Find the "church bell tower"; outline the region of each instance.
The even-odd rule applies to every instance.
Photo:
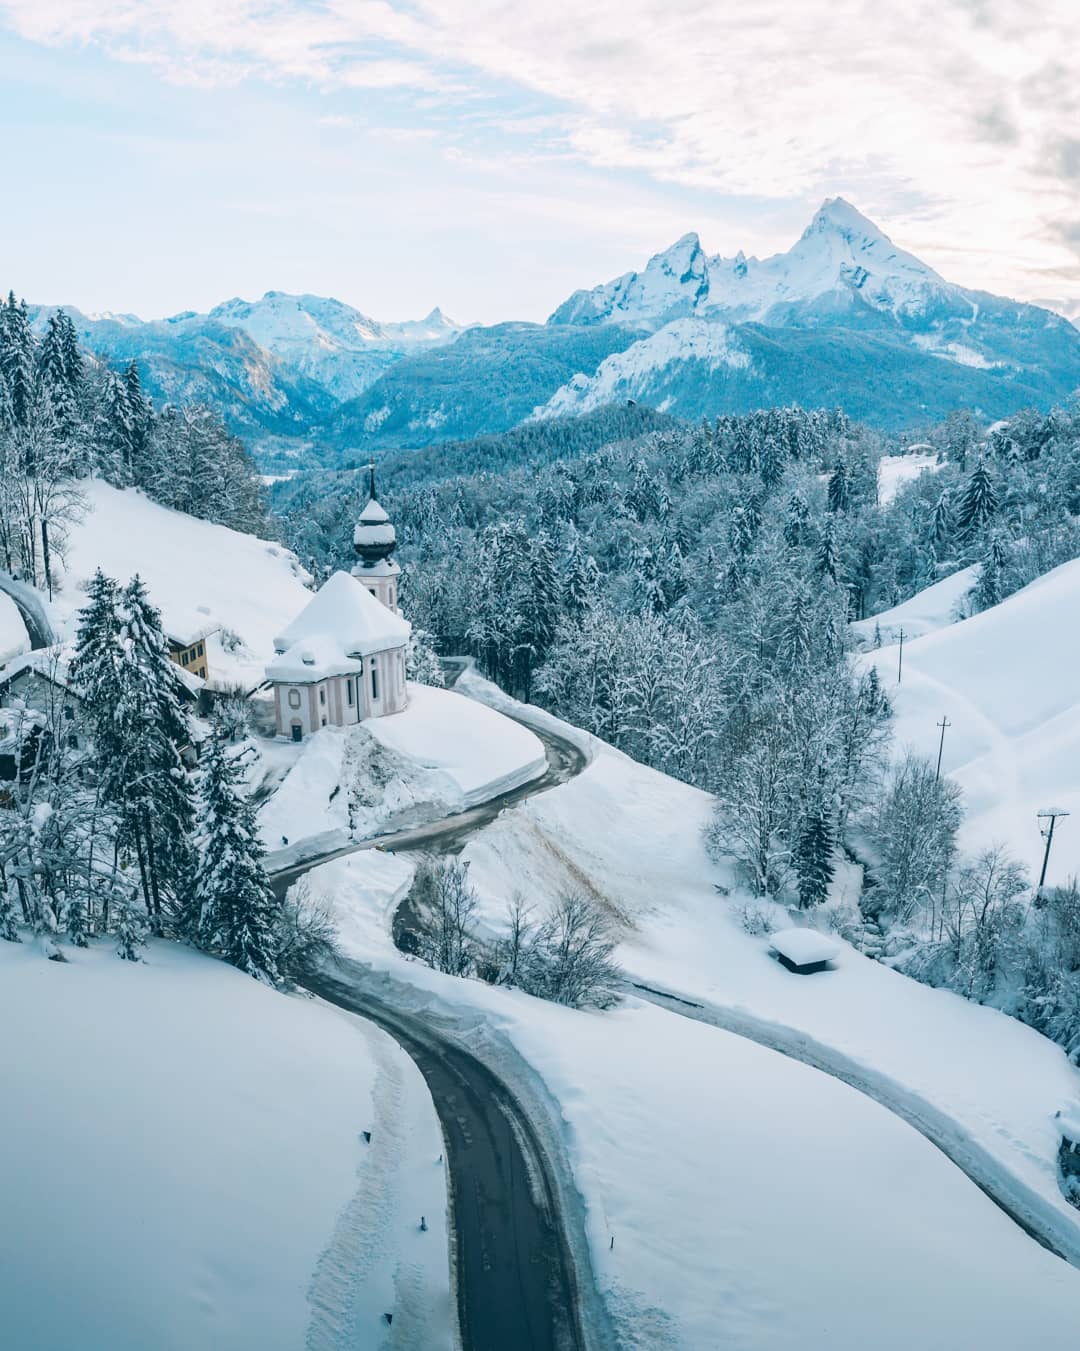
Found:
[[[378,600],[394,613],[398,613],[398,579],[401,567],[391,557],[396,547],[396,532],[386,512],[376,499],[375,468],[373,459],[369,464],[369,496],[354,531],[354,546],[357,557],[352,573]]]

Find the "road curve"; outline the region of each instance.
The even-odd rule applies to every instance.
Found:
[[[585,1351],[587,1344],[581,1325],[574,1262],[560,1220],[550,1164],[528,1116],[498,1077],[485,1064],[414,1016],[390,1007],[364,989],[363,969],[345,961],[308,982],[308,988],[324,999],[374,1021],[396,1039],[423,1073],[439,1114],[447,1147],[457,1306],[461,1344],[465,1351]]]
[[[685,1018],[715,1026],[784,1055],[839,1080],[868,1097],[912,1127],[937,1148],[1024,1233],[1059,1258],[1080,1269],[1080,1233],[1074,1223],[1037,1192],[1007,1170],[957,1122],[919,1094],[798,1029],[761,1018],[744,1009],[705,1003],[630,979],[626,981],[627,992]]]
[[[532,1122],[513,1094],[489,1067],[412,1010],[392,1005],[370,990],[364,966],[340,959],[334,967],[306,981],[307,988],[330,1003],[370,1019],[393,1036],[419,1067],[431,1091],[447,1145],[458,1322],[463,1351],[589,1351],[589,1340],[582,1321],[577,1269],[559,1205],[552,1167]],[[570,779],[587,765],[587,756],[575,743],[523,721],[544,743],[549,767],[538,779],[456,816],[340,849],[273,874],[271,883],[280,898],[301,875],[331,859],[372,847],[402,851],[458,852],[472,833],[493,821],[502,810]],[[583,1235],[577,1249],[588,1251]]]

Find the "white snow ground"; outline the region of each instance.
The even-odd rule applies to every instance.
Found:
[[[314,1001],[277,994],[220,963],[172,945],[153,944],[144,964],[123,963],[106,950],[66,951],[67,964],[48,962],[29,945],[0,944],[0,1080],[3,1084],[0,1187],[0,1341],[12,1351],[196,1351],[228,1351],[449,1350],[451,1343],[443,1141],[433,1105],[418,1070],[396,1044],[368,1023]]]
[[[917,478],[925,472],[936,472],[943,466],[936,453],[910,452],[899,456],[885,456],[880,459],[878,470],[878,498],[881,505],[887,505],[895,498],[901,487]]]
[[[66,638],[74,637],[77,611],[86,603],[85,587],[97,567],[124,583],[139,572],[153,601],[161,610],[166,629],[184,636],[224,625],[241,639],[235,650],[229,651],[218,632],[206,640],[211,682],[254,687],[264,679],[264,667],[273,655],[273,640],[312,598],[304,583],[310,580],[292,553],[284,547],[159,506],[135,489],[119,490],[95,479],[81,484],[89,505],[84,520],[71,528],[61,589],[50,608],[57,628]]]
[[[451,1029],[504,1076],[537,1120],[554,1164],[579,1191],[596,1284],[623,1347],[637,1351],[784,1351],[829,1345],[837,1351],[904,1351],[915,1345],[934,1351],[1013,1351],[1037,1334],[1040,1348],[1073,1348],[1080,1274],[1026,1237],[932,1145],[874,1101],[839,1082],[741,1038],[630,998],[615,1012],[578,1013],[510,991],[446,977],[396,953],[389,937],[389,917],[412,877],[410,862],[370,851],[323,865],[304,884],[335,907],[346,948],[371,967],[366,979]],[[508,880],[534,896],[558,882],[558,850],[531,820],[533,809],[562,800],[557,812],[586,817],[565,841],[565,862],[605,867],[617,888],[641,868],[631,894],[643,915],[686,877],[705,890],[713,912],[707,924],[684,934],[704,964],[726,946],[728,964],[753,966],[765,997],[776,966],[760,941],[739,934],[699,867],[663,852],[681,829],[672,822],[663,841],[643,828],[645,791],[617,756],[608,794],[596,779],[609,755],[603,752],[582,777],[500,817],[465,853],[489,903]],[[664,796],[670,781],[644,770],[652,807],[685,822],[690,798]],[[866,990],[837,991],[847,1024],[860,1022]],[[811,996],[815,978],[781,975]],[[681,830],[684,844],[698,816],[693,810]],[[587,832],[593,843],[582,859],[576,846]],[[890,1041],[906,1040],[903,1024],[890,1030]],[[1007,1079],[1009,1057],[995,1068]],[[608,812],[628,808],[626,822]]]
[[[13,600],[6,594],[0,591],[0,665],[13,658],[30,650],[31,644],[21,613]]]
[[[410,683],[408,707],[399,714],[367,720],[353,729],[323,728],[307,740],[296,763],[260,811],[261,833],[274,867],[396,829],[418,825],[461,812],[519,786],[544,773],[547,763],[543,745],[533,733],[489,708],[452,691]],[[365,787],[361,796],[349,790],[360,779]]]
[[[978,579],[978,565],[971,565],[924,589],[904,602],[850,626],[860,645],[870,646],[879,632],[883,643],[888,644],[898,641],[900,629],[904,634],[905,642],[957,622],[962,616],[965,598]]]
[[[966,814],[960,837],[962,846],[973,851],[1001,841],[1034,871],[1041,862],[1043,843],[1035,813],[1045,807],[1062,807],[1073,812],[1056,830],[1048,882],[1060,882],[1080,872],[1080,690],[1076,674],[1080,667],[1080,560],[1055,569],[991,609],[963,621],[930,632],[904,645],[902,684],[897,685],[897,647],[891,646],[865,654],[864,660],[876,664],[895,711],[895,739],[898,749],[908,746],[936,760],[942,716],[948,717],[942,768],[963,788]],[[929,589],[938,592],[955,578]],[[918,609],[919,597],[906,604]]]

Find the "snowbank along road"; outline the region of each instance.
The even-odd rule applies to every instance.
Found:
[[[0,569],[0,590],[9,595],[21,613],[33,650],[38,650],[51,645],[56,640],[40,594],[32,587],[12,577]]]
[[[371,992],[362,965],[344,962],[308,982],[308,989],[335,1005],[370,1019],[390,1033],[416,1062],[430,1089],[446,1137],[452,1213],[454,1271],[461,1342],[465,1351],[592,1351],[579,1317],[578,1276],[558,1204],[552,1166],[529,1118],[508,1088],[487,1066],[406,1007],[393,1007]],[[549,767],[542,777],[455,817],[350,846],[273,875],[274,891],[281,897],[301,875],[332,858],[374,846],[401,851],[457,852],[471,834],[493,820],[503,809],[581,773],[588,757],[571,741],[530,726],[545,744]],[[583,1235],[577,1251],[587,1251]]]

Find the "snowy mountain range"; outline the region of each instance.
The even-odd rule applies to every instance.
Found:
[[[667,250],[653,257],[642,273],[632,272],[588,291],[577,291],[551,315],[551,323],[631,322],[657,326],[684,316],[792,326],[845,314],[858,321],[864,309],[917,323],[949,313],[970,321],[978,316],[979,303],[972,295],[948,284],[931,268],[895,246],[875,225],[840,197],[825,202],[791,251],[762,260],[739,253],[733,258],[706,255],[695,232],[685,235]]]
[[[131,316],[75,316],[84,342],[110,360],[142,359],[148,387],[157,398],[202,397],[219,404],[232,424],[255,439],[314,443],[329,459],[372,447],[410,447],[505,430],[526,420],[590,411],[606,402],[633,399],[691,419],[775,404],[841,405],[851,416],[894,429],[965,406],[994,419],[1028,406],[1048,407],[1080,387],[1080,329],[1052,311],[953,285],[897,245],[846,200],[826,200],[791,250],[766,258],[708,255],[693,232],[650,259],[644,269],[572,295],[543,324],[513,323],[463,329],[436,309],[420,322],[382,323],[336,300],[270,291],[259,301],[228,300],[204,315],[187,313],[148,324]]]

